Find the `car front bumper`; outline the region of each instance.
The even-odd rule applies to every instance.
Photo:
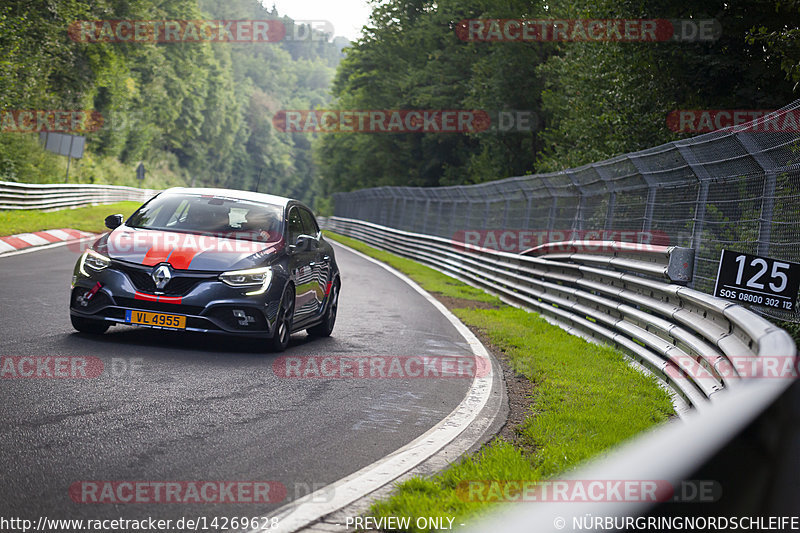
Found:
[[[244,294],[254,289],[232,287],[217,279],[217,273],[192,273],[193,277],[185,294],[164,294],[150,293],[138,290],[133,280],[136,274],[134,266],[122,269],[118,263],[100,271],[88,271],[89,277],[85,276],[76,265],[70,300],[70,313],[75,316],[90,319],[107,321],[116,324],[132,325],[126,319],[126,310],[143,311],[186,316],[186,327],[179,330],[253,337],[269,337],[273,335],[281,297],[283,293],[283,283],[274,277],[266,293],[248,296]],[[178,328],[150,325],[141,325],[148,328],[174,330]],[[99,282],[100,286],[90,297],[89,294]]]

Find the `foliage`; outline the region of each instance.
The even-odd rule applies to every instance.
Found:
[[[261,43],[143,43],[75,42],[68,34],[69,23],[82,20],[281,19],[290,35],[299,35],[292,20],[264,8],[258,0],[233,0],[222,3],[206,0],[177,0],[169,2],[150,0],[47,0],[35,3],[13,0],[0,7],[0,110],[33,109],[84,109],[100,111],[104,119],[103,128],[87,134],[87,153],[81,165],[95,169],[90,178],[79,173],[76,180],[119,183],[128,179],[102,169],[123,168],[131,172],[141,160],[158,172],[168,166],[170,170],[143,184],[151,187],[175,183],[255,189],[260,174],[259,191],[313,200],[315,171],[310,148],[310,135],[276,133],[270,120],[277,109],[323,106],[329,98],[327,90],[341,55],[342,42],[329,42],[327,36],[311,31],[306,39]],[[61,180],[63,166],[35,146],[29,135],[7,133],[0,135],[0,179],[44,182]]]
[[[776,29],[786,22],[787,9],[769,9],[775,2],[760,1],[743,3],[732,3],[713,0],[678,2],[663,0],[587,0],[578,2],[565,0],[550,3],[552,13],[562,17],[621,18],[715,19],[722,27],[719,39],[706,42],[564,43],[557,54],[540,67],[539,72],[547,81],[542,97],[544,114],[550,119],[541,137],[544,145],[539,161],[541,170],[553,171],[598,161],[618,154],[646,148],[691,135],[691,131],[678,134],[667,128],[666,117],[671,111],[685,109],[777,109],[793,100],[791,85],[785,81],[780,62],[771,58],[760,45],[751,43],[749,32],[754,26]]]
[[[356,42],[340,65],[333,83],[334,106],[344,109],[438,109],[531,110],[539,117],[539,132],[460,134],[328,134],[319,139],[316,154],[325,193],[388,185],[430,186],[484,182],[515,175],[561,170],[667,142],[691,134],[673,132],[667,127],[666,114],[680,109],[776,109],[794,99],[793,82],[798,80],[798,37],[800,18],[796,2],[777,0],[730,2],[719,0],[512,0],[500,3],[481,0],[390,0],[374,3],[372,18],[364,36]],[[453,31],[459,21],[476,18],[605,19],[716,19],[722,30],[717,40],[692,42],[462,42]]]

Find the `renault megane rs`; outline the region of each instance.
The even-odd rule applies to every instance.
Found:
[[[75,267],[70,303],[71,322],[78,331],[98,334],[117,324],[265,338],[273,351],[285,350],[292,333],[305,329],[311,336],[331,335],[336,318],[340,285],[339,272],[331,245],[324,238],[310,209],[298,201],[264,194],[223,189],[173,188],[162,192],[144,204],[124,223],[122,215],[111,215],[104,220],[111,232],[104,235],[82,254]]]

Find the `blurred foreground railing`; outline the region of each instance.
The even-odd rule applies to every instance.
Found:
[[[496,295],[508,303],[536,311],[551,322],[578,336],[615,346],[658,377],[672,392],[681,418],[649,433],[563,479],[602,480],[664,480],[675,486],[695,474],[716,480],[722,489],[721,512],[760,513],[791,509],[800,491],[797,480],[797,450],[800,445],[798,387],[788,390],[797,369],[796,348],[789,334],[741,306],[685,287],[691,279],[693,251],[685,248],[588,241],[553,243],[518,254],[476,248],[440,237],[402,231],[358,220],[332,217],[325,221],[325,228],[422,263]],[[617,502],[564,502],[513,506],[481,523],[474,531],[573,531],[572,517],[601,516],[615,517],[703,512],[710,507],[663,504],[653,511],[654,502]]]

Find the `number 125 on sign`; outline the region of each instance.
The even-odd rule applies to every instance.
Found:
[[[800,282],[800,263],[796,263],[727,250],[722,250],[714,293],[715,296],[736,301],[742,304],[759,305],[793,312]]]

